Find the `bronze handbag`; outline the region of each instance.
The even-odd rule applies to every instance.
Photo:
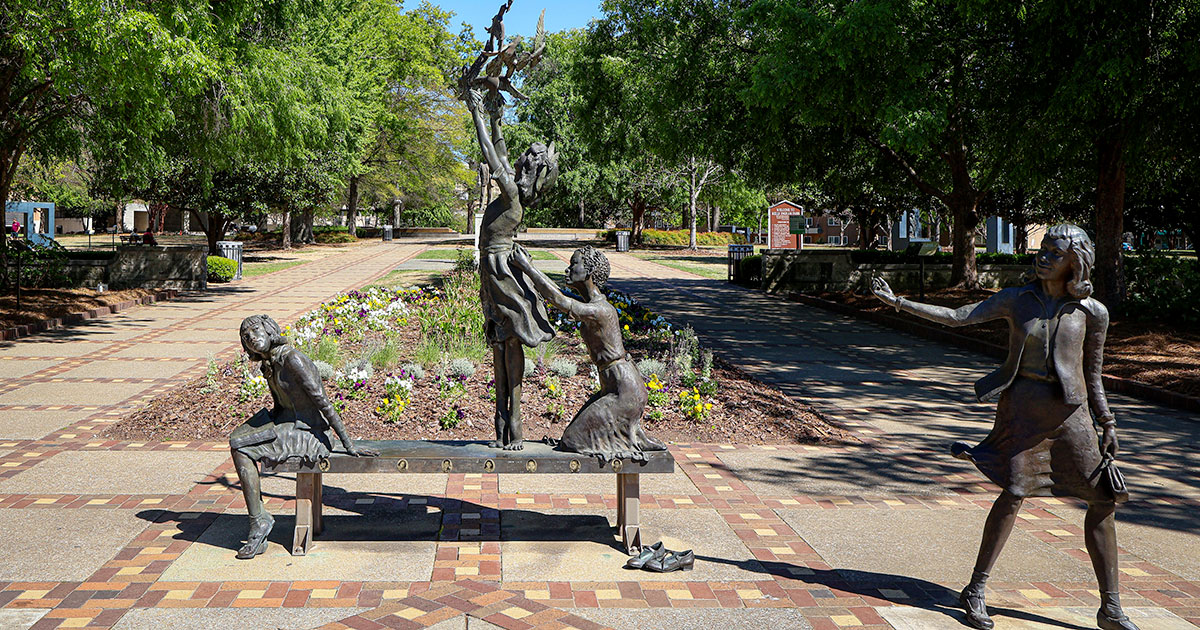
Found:
[[[1100,483],[1107,486],[1115,503],[1123,503],[1129,500],[1129,493],[1124,476],[1116,464],[1115,459],[1110,455],[1105,455],[1101,465],[1100,473],[1102,477]]]

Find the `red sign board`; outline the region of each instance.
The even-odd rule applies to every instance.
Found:
[[[802,236],[789,234],[789,217],[802,215],[804,210],[790,202],[784,201],[769,207],[768,218],[768,231],[769,235],[768,244],[769,248],[785,248],[794,249],[799,248]]]

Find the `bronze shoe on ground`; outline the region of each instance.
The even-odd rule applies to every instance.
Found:
[[[968,625],[979,630],[992,630],[995,624],[988,614],[982,585],[969,585],[960,593],[959,601],[966,614],[965,620]]]
[[[265,550],[269,536],[273,528],[274,520],[270,514],[266,514],[265,516],[253,519],[250,532],[247,543],[238,550],[236,557],[238,559],[251,559],[258,555],[262,554]]]

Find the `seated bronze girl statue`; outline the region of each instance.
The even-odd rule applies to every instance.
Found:
[[[645,461],[645,451],[665,451],[666,445],[644,433],[641,420],[648,398],[645,383],[638,369],[624,349],[617,310],[606,300],[603,289],[609,274],[609,263],[601,252],[589,246],[575,251],[566,272],[567,285],[580,295],[581,299],[567,296],[546,276],[534,268],[527,252],[518,246],[510,256],[510,263],[528,276],[537,292],[553,305],[581,322],[580,332],[591,359],[598,369],[601,389],[590,397],[565,430],[557,446],[559,450],[597,456],[603,460],[623,458]]]
[[[273,517],[265,511],[261,495],[258,462],[276,464],[294,458],[311,465],[328,456],[333,448],[329,431],[334,432],[349,455],[356,456],[378,456],[377,452],[356,447],[347,432],[339,415],[326,396],[318,371],[311,359],[299,351],[284,338],[278,324],[266,314],[245,318],[240,327],[241,344],[251,360],[261,361],[261,371],[268,384],[274,404],[272,409],[263,409],[233,431],[230,437],[232,455],[251,521],[248,541],[237,553],[238,559],[250,559],[263,552],[274,522]]]

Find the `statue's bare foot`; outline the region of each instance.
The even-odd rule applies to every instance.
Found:
[[[498,439],[488,443],[488,448],[507,448],[504,442]]]
[[[262,517],[253,519],[247,543],[240,548],[236,556],[237,559],[251,559],[264,552],[269,535],[273,528],[274,520],[270,514],[266,514]]]
[[[523,440],[519,440],[503,445],[503,449],[508,451],[523,450]]]

